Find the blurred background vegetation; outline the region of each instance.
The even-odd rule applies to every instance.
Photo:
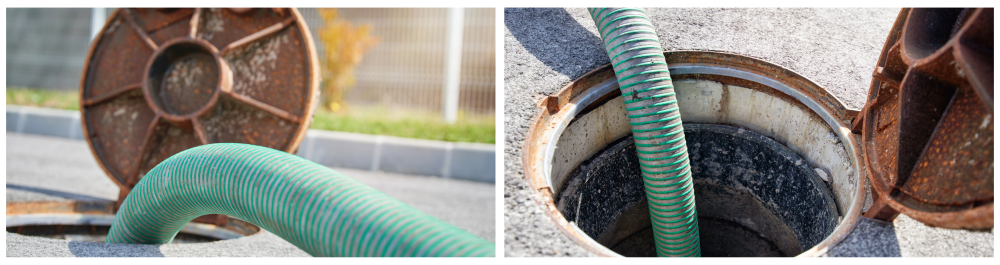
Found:
[[[322,73],[324,89],[323,106],[334,112],[339,112],[347,107],[343,95],[355,84],[354,71],[356,65],[361,62],[365,52],[378,43],[378,39],[371,36],[371,25],[366,24],[355,27],[351,22],[338,18],[336,8],[319,8],[318,12],[325,23],[319,27],[319,40],[327,54],[322,58],[323,66]]]

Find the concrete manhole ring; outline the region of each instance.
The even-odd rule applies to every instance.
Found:
[[[809,172],[812,184],[818,182],[817,191],[828,190],[836,207],[830,220],[834,227],[824,234],[803,237],[800,232],[796,237],[803,244],[801,248],[784,255],[803,256],[817,256],[823,254],[846,237],[857,223],[865,199],[867,172],[861,162],[860,135],[852,134],[849,128],[852,118],[859,112],[848,108],[834,96],[808,79],[789,70],[757,59],[727,53],[692,51],[665,52],[679,101],[691,104],[681,104],[681,112],[686,124],[724,125],[747,130],[785,146],[804,161]],[[603,256],[622,256],[596,240],[598,236],[582,231],[575,220],[568,220],[563,213],[568,204],[560,198],[573,181],[573,175],[585,161],[631,135],[613,70],[607,65],[586,74],[568,85],[557,94],[544,99],[526,140],[523,158],[526,176],[547,214],[560,230],[578,244],[592,253]],[[615,217],[631,205],[614,205],[622,210],[610,214]]]

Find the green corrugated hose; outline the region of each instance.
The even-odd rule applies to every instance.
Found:
[[[127,243],[158,244],[169,243],[186,223],[199,216],[209,214],[224,214],[252,223],[277,235],[314,256],[495,256],[494,244],[429,215],[326,167],[287,153],[259,146],[230,143],[221,143],[200,146],[183,151],[162,162],[143,177],[127,197],[118,212],[107,238],[107,243]]]
[[[681,119],[676,98],[662,48],[650,19],[644,10],[636,8],[589,8],[590,13],[597,26],[616,74],[634,137],[645,187],[654,233],[655,245],[658,256],[701,256],[700,244],[692,181]]]

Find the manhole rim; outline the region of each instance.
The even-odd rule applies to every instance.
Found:
[[[7,211],[5,221],[7,227],[43,225],[74,225],[81,226],[85,225],[104,226],[110,227],[114,221],[116,215],[113,211],[114,202],[110,201],[104,202],[78,201],[68,200],[70,201],[42,201],[10,202],[6,204]],[[218,241],[241,238],[260,234],[264,230],[257,227],[249,228],[252,232],[242,232],[227,228],[227,226],[194,222],[189,222],[182,227],[180,232],[195,235],[212,238]]]
[[[811,80],[789,69],[747,56],[721,52],[699,51],[671,51],[663,53],[668,57],[683,57],[684,62],[671,62],[671,74],[703,74],[727,76],[759,83],[782,92],[798,101],[823,119],[844,145],[853,171],[857,174],[854,194],[847,210],[832,233],[826,236],[820,243],[796,256],[807,257],[821,256],[849,235],[858,222],[867,192],[867,169],[861,166],[862,151],[859,138],[850,131],[850,121],[859,110],[847,108],[844,103]],[[543,99],[538,105],[541,110],[534,116],[523,146],[522,160],[525,177],[532,189],[540,206],[562,233],[589,252],[602,256],[621,257],[583,232],[560,213],[555,203],[551,180],[551,163],[556,143],[569,124],[583,109],[599,100],[607,100],[617,88],[616,79],[609,63],[585,74],[566,85],[556,94]],[[779,76],[797,81],[796,86],[780,81]],[[712,63],[701,62],[697,60],[708,60]]]

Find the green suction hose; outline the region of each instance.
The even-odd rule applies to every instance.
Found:
[[[636,8],[588,8],[590,13],[597,26],[615,71],[625,104],[636,145],[654,232],[655,245],[658,256],[701,256],[700,244],[692,181],[681,119],[676,98],[662,48],[650,19],[644,10]]]
[[[494,244],[415,209],[397,200],[328,168],[287,153],[259,146],[230,143],[202,145],[179,153],[162,162],[143,177],[127,197],[118,212],[107,238],[107,243],[128,243],[159,244],[171,242],[182,226],[198,216],[209,214],[225,214],[252,223],[277,235],[314,256],[495,256]]]

